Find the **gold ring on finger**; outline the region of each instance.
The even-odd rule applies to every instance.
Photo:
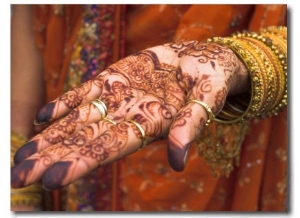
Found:
[[[105,116],[102,120],[108,121],[109,122],[113,124],[114,125],[118,124],[114,121],[106,117]]]
[[[106,117],[107,115],[107,108],[104,102],[99,99],[94,99],[96,100],[92,100],[90,103],[97,107],[101,115],[101,117],[102,119]]]
[[[189,100],[187,103],[187,104],[192,103],[196,103],[200,105],[204,108],[207,113],[208,118],[205,125],[208,126],[209,123],[213,120],[214,120],[215,117],[211,109],[205,102],[197,100]]]
[[[140,124],[133,120],[127,120],[127,122],[129,122],[135,125],[140,132],[142,137],[142,143],[139,149],[141,149],[146,146],[146,135],[144,130]]]

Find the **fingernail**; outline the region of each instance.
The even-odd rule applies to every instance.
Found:
[[[53,102],[51,103],[49,103],[41,108],[38,112],[35,119],[34,123],[37,123],[39,125],[44,123],[50,120],[53,114],[54,106],[55,108],[55,103]]]
[[[64,162],[58,162],[54,164],[45,172],[43,177],[42,178],[42,182],[44,189],[49,190],[54,190],[59,189],[63,187],[62,182],[67,174],[70,167],[72,163],[71,161],[66,161]]]
[[[19,163],[33,154],[37,152],[37,147],[38,149],[37,143],[38,145],[37,141],[30,141],[19,149],[15,154],[14,159],[14,163],[17,164]]]
[[[11,168],[11,187],[14,188],[20,188],[25,186],[26,185],[25,183],[28,175],[32,170],[36,161],[36,159],[31,159],[33,160],[26,160],[22,162],[22,163]]]
[[[171,141],[169,141],[168,152],[168,160],[170,165],[174,170],[179,172],[184,170],[186,164],[188,153],[188,149],[191,143],[189,143],[181,148],[175,144]]]

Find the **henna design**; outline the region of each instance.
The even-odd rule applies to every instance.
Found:
[[[160,136],[164,133],[163,130],[163,124],[171,123],[173,116],[172,112],[171,111],[168,107],[168,105],[163,105],[163,101],[147,101],[149,102],[144,102],[140,104],[139,108],[141,112],[135,115],[133,119],[140,124],[144,125],[145,129],[144,129],[148,136],[156,138]]]
[[[133,127],[133,132],[137,138],[142,138],[143,137],[141,132],[135,124]]]
[[[127,130],[129,126],[123,123],[121,123],[115,126],[111,126],[111,129],[107,130],[99,136],[99,137],[84,145],[79,149],[79,153],[85,157],[89,157],[96,160],[99,164],[103,161],[108,158],[110,153],[112,152],[116,152],[123,148],[127,143],[128,138],[127,131]]]
[[[41,133],[42,137],[48,142],[52,144],[54,144],[62,141],[67,136],[71,135],[75,132],[88,120],[90,113],[90,105],[85,105],[71,111],[65,118],[59,120],[55,123],[50,126],[45,130]]]
[[[210,63],[213,69],[216,70],[215,67],[216,69],[216,65],[214,61],[210,61]]]
[[[225,82],[227,88],[228,87],[229,87],[230,82],[233,80],[233,76],[231,75],[230,75]],[[236,78],[239,80],[236,82],[240,82],[240,75],[239,76],[238,73]]]
[[[221,67],[222,68],[225,75],[228,73],[230,73],[229,74],[233,72],[237,65],[237,61],[235,56],[231,50],[222,48],[220,54],[218,58],[218,63]]]
[[[155,53],[149,50],[143,51],[130,56],[124,59],[120,62],[118,62],[110,67],[109,70],[115,72],[124,72],[123,75],[129,82],[131,88],[144,90],[148,93],[154,94],[159,96],[159,97],[163,98],[164,88],[166,83],[169,79],[171,73],[177,74],[178,69],[171,65],[164,64],[159,62],[158,58]]]
[[[92,142],[96,144],[94,144],[90,143],[86,145],[85,145],[80,149],[80,153],[81,155],[95,159],[99,163],[107,158],[109,154],[108,151],[103,148],[103,142],[101,141],[95,141],[97,142]]]
[[[83,97],[79,95],[78,91],[75,89],[76,90],[72,90],[61,96],[58,100],[64,102],[65,104],[68,108],[74,108],[80,105],[83,99]]]
[[[199,82],[199,84],[197,84],[197,93],[194,95],[196,95],[196,99],[200,99],[202,102],[204,99],[204,94],[208,93],[212,91],[212,86],[210,78],[209,80],[210,76],[209,75],[203,74]]]
[[[75,131],[77,123],[75,122],[79,115],[79,114],[78,110],[74,110],[64,119],[58,121],[57,123],[53,124],[41,134],[45,136],[45,140],[53,144],[57,143],[63,140],[67,134],[71,134]]]
[[[109,73],[105,71],[103,72],[97,76],[92,79],[91,81],[94,85],[98,87],[100,91],[102,89],[104,85],[102,84],[104,84],[103,80],[104,76],[105,76]],[[98,94],[101,95],[101,93]]]
[[[72,136],[62,142],[63,147],[72,148],[75,150],[77,148],[83,146],[87,143],[88,139],[88,135],[84,134],[81,133],[84,131],[79,131],[79,132]]]
[[[206,124],[206,123],[205,119],[202,117],[199,121],[199,123],[197,127],[197,128],[200,134],[204,129]]]
[[[49,103],[42,107],[37,114],[35,119],[37,123],[41,123],[50,121],[57,118],[58,116],[57,111],[55,114],[55,110],[58,111],[59,109],[59,104],[62,103],[69,109],[73,109],[77,107],[83,103],[85,99],[91,91],[93,85],[99,88],[99,93],[95,94],[98,96],[102,95],[101,94],[101,90],[103,82],[102,80],[102,76],[99,76],[80,85],[78,87],[71,90],[61,96],[52,102]],[[104,75],[107,73],[103,73]]]
[[[69,137],[69,138],[62,141],[62,146],[70,148],[74,150],[76,150],[81,147],[85,145],[90,141],[94,140],[97,135],[105,128],[110,128],[113,124],[109,122],[101,121],[100,122],[91,124],[89,126],[85,126],[84,128],[80,130],[76,133]]]
[[[179,53],[179,55],[182,55],[181,51],[187,48],[194,47],[197,43],[197,41],[195,40],[186,40],[184,39],[179,41],[166,44],[164,45],[167,47],[169,47],[175,51],[173,52]]]
[[[137,91],[132,89],[130,86],[120,82],[121,81],[114,81],[110,87],[110,91],[109,93],[106,89],[105,91],[101,97],[101,98],[104,102],[108,102],[107,105],[109,109],[109,113],[114,113],[122,108],[120,107],[125,107],[126,109],[127,105],[131,105],[133,104],[132,100],[139,95],[140,95]],[[117,115],[119,116],[119,120],[122,116],[123,118],[121,110],[121,114]]]
[[[43,154],[39,157],[41,158],[38,158],[39,161],[38,162],[42,161],[42,162],[45,167],[50,167],[48,166],[54,165],[52,164],[56,162],[51,158],[52,157],[48,155],[50,154]]]
[[[176,111],[179,111],[182,106],[184,105],[185,99],[185,93],[184,91],[178,82],[177,77],[179,73],[180,72],[175,72],[177,73],[172,73],[169,77],[169,81],[166,83],[165,88],[165,95],[164,100],[165,98],[166,103],[174,107],[175,107]]]
[[[48,147],[40,153],[42,155],[40,156],[42,159],[47,158],[53,155],[57,156],[57,157],[61,158],[72,152],[74,150],[71,147],[67,146],[62,146],[61,144],[58,144]],[[50,162],[49,160],[49,166],[51,161],[52,164],[51,160]]]
[[[176,116],[175,121],[174,119],[172,128],[173,129],[178,126],[182,126],[186,124],[186,119],[185,121],[184,117],[191,117],[192,115],[192,110],[191,108],[187,108],[187,109],[179,111],[177,115]]]
[[[76,88],[71,90],[64,94],[59,98],[58,97],[58,101],[64,102],[64,103],[68,108],[72,109],[80,105],[88,94],[91,92],[93,85],[94,85],[97,87],[102,88],[103,82],[102,80],[103,76],[98,76],[93,79],[86,82],[80,85]],[[102,92],[98,93],[98,96],[102,94],[100,93]],[[100,89],[99,89],[100,91],[102,90]]]
[[[181,73],[177,75],[177,79],[180,86],[184,92],[185,94],[190,90],[193,88],[194,84],[194,80],[191,75],[190,75],[187,73]]]
[[[227,92],[227,88],[224,87],[216,93],[215,98],[215,107],[213,107],[211,108],[213,113],[216,114],[217,114],[219,110],[221,110],[226,100]]]
[[[235,68],[237,64],[235,55],[233,53],[230,49],[225,48],[222,46],[212,43],[203,43],[196,41],[183,40],[178,42],[172,43],[166,45],[164,46],[168,46],[178,53],[178,57],[181,57],[186,55],[189,56],[197,57],[200,64],[201,63],[205,63],[210,62],[211,66],[212,64],[213,69],[215,69],[215,63],[211,60],[216,60],[223,71],[225,75],[227,72],[232,73]]]
[[[212,86],[210,78],[209,80],[210,76],[209,75],[203,74],[199,82],[199,85],[198,85],[200,89],[200,92],[205,93],[207,93],[211,91],[212,90]]]

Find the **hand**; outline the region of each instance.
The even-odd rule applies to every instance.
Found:
[[[16,188],[29,185],[41,179],[44,187],[49,190],[57,189],[69,184],[99,166],[110,163],[139,150],[143,143],[148,145],[153,141],[168,138],[168,159],[171,167],[177,171],[183,171],[188,150],[193,140],[201,134],[209,117],[207,112],[203,106],[189,100],[197,100],[206,103],[211,109],[213,114],[217,115],[222,108],[228,95],[245,91],[248,87],[248,74],[244,66],[232,51],[219,45],[211,43],[202,43],[195,41],[181,41],[151,48],[129,56],[112,65],[93,79],[84,83],[44,106],[37,114],[36,121],[40,123],[51,121],[53,124],[31,139],[28,143],[18,150],[14,158],[16,164],[11,170],[12,187]],[[106,118],[104,112],[100,113],[97,107],[90,103],[93,99],[100,99],[106,105],[108,112]],[[143,129],[146,137],[142,137]],[[136,123],[128,122],[133,119]],[[142,129],[137,128],[139,124]]]

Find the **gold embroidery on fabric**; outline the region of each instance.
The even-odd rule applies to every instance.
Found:
[[[234,168],[234,165],[238,166],[240,157],[241,146],[247,132],[249,128],[249,122],[245,122],[241,124],[237,124],[229,125],[217,123],[213,122],[208,129],[206,128],[200,138],[196,139],[198,145],[198,149],[199,155],[203,157],[211,168],[213,175],[217,177],[221,175],[224,175],[228,177],[231,172]]]

